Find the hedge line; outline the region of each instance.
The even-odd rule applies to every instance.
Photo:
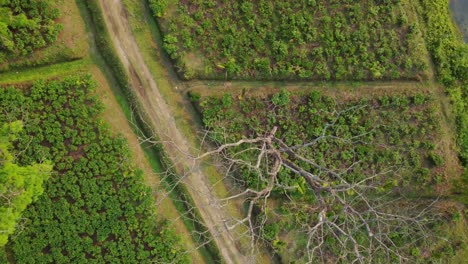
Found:
[[[129,77],[113,46],[111,38],[106,26],[103,15],[100,8],[98,0],[83,0],[91,17],[94,34],[97,48],[107,65],[111,70],[120,88],[136,115],[136,130],[141,132],[143,136],[155,136],[152,128],[146,120],[149,120],[147,113],[143,109],[131,88]],[[206,228],[201,224],[202,218],[199,212],[196,208],[193,200],[189,194],[187,188],[183,185],[177,184],[171,194],[176,196],[173,200],[178,211],[183,215],[188,214],[188,217],[184,217],[184,222],[190,230],[194,229],[200,232],[207,232]],[[174,167],[172,162],[165,152],[161,143],[153,146],[152,151],[158,157],[163,169],[168,170],[173,175],[177,174],[172,168]],[[221,258],[219,250],[213,241],[204,246],[208,253],[211,261],[220,262]],[[170,191],[170,186],[177,183],[177,179],[173,177],[166,178],[165,186]],[[198,242],[196,237],[193,238]]]
[[[450,15],[449,5],[447,0],[420,0],[422,11],[422,15],[425,21],[427,30],[425,35],[425,39],[432,56],[437,69],[437,79],[446,87],[446,91],[450,94],[456,119],[457,129],[457,142],[460,148],[460,158],[466,169],[468,165],[468,73],[468,45],[464,44],[459,32],[457,30]]]

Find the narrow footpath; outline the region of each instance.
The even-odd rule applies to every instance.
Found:
[[[143,109],[147,114],[154,130],[158,135],[168,156],[176,165],[177,172],[184,176],[183,182],[186,186],[207,227],[220,251],[225,263],[237,263],[241,264],[254,262],[239,250],[236,244],[236,234],[226,228],[225,221],[231,218],[224,208],[220,205],[220,201],[210,186],[207,179],[201,170],[199,162],[191,158],[188,154],[192,153],[192,147],[178,128],[169,107],[162,96],[154,79],[144,61],[131,30],[124,6],[121,0],[100,0],[100,5],[114,45],[121,60],[128,72],[133,90]]]

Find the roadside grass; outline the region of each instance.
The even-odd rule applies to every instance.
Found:
[[[60,0],[56,1],[51,1],[51,4],[59,10],[61,15],[57,22],[63,25],[63,28],[58,37],[57,41],[45,48],[36,51],[24,58],[18,59],[10,59],[7,63],[0,65],[0,72],[13,71],[26,68],[49,65],[77,60],[86,57],[88,53],[88,46],[86,42],[88,36],[84,28],[84,24],[78,9],[73,5],[68,4],[68,1],[64,0]]]
[[[133,28],[135,37],[142,52],[145,56],[145,62],[150,69],[161,92],[174,114],[174,118],[184,134],[195,147],[200,147],[198,134],[193,127],[200,128],[202,124],[199,117],[192,107],[189,101],[179,92],[184,90],[185,83],[178,80],[176,75],[171,68],[167,68],[170,64],[167,58],[160,48],[160,35],[156,24],[145,7],[140,1],[130,0],[123,0],[130,13],[130,21]],[[225,197],[228,192],[224,187],[218,185],[215,188],[220,197]],[[219,174],[210,179],[213,182],[218,182],[220,178]],[[209,176],[215,176],[211,172]]]
[[[131,114],[131,110],[124,96],[114,88],[116,84],[110,85],[108,80],[97,66],[94,66],[90,69],[94,78],[99,84],[96,90],[105,106],[103,117],[111,126],[112,130],[121,134],[126,138],[133,155],[132,156],[135,166],[143,170],[144,174],[145,184],[150,187],[156,200],[158,210],[157,214],[170,222],[172,226],[182,238],[182,242],[189,251],[190,257],[193,263],[202,263],[203,259],[192,240],[190,232],[191,228],[187,226],[180,214],[180,210],[167,196],[162,185],[159,174],[163,173],[163,168],[159,161],[159,157],[153,152],[151,147],[140,143],[139,139],[135,130],[135,125],[130,122]]]
[[[14,70],[8,72],[0,73],[0,84],[5,85],[9,84],[30,83],[36,80],[56,78],[61,76],[70,75],[75,73],[86,72],[92,63],[89,59],[82,59],[73,61],[70,62],[66,62],[45,66],[34,68],[30,68]]]

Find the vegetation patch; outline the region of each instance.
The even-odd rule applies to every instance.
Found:
[[[405,0],[348,0],[344,1],[332,0],[318,0],[306,1],[302,0],[282,1],[263,0],[247,1],[240,0],[232,1],[217,0],[209,1],[198,0],[194,1],[180,0],[176,1],[158,0],[150,0],[149,4],[160,23],[164,36],[163,46],[167,52],[176,62],[176,66],[186,79],[200,78],[207,79],[264,79],[315,80],[365,80],[388,79],[415,79],[426,78],[428,74],[428,57],[417,20],[407,7],[409,3]]]
[[[83,1],[90,16],[91,21],[90,26],[94,32],[96,40],[96,47],[101,54],[105,62],[112,72],[118,85],[117,87],[124,96],[124,100],[128,103],[126,114],[128,118],[135,118],[136,120],[132,121],[136,134],[144,138],[156,137],[148,122],[146,122],[147,114],[143,111],[130,86],[130,81],[125,69],[116,52],[104,20],[103,14],[99,6],[98,0],[85,0]],[[161,172],[165,172],[175,177],[164,177],[163,185],[169,193],[171,199],[182,218],[189,231],[193,231],[193,238],[195,243],[201,245],[199,249],[205,258],[209,261],[219,262],[220,256],[217,248],[213,241],[209,242],[205,241],[210,237],[197,235],[200,233],[207,233],[206,229],[201,223],[201,217],[197,209],[193,206],[193,202],[183,185],[178,184],[176,173],[173,170],[173,164],[166,155],[161,144],[142,144],[146,147],[151,160],[161,167]]]
[[[0,2],[0,68],[7,68],[6,64],[11,60],[18,60],[18,58],[23,58],[37,50],[45,47],[56,41],[58,35],[63,26],[55,22],[59,15],[59,10],[52,5],[51,1],[18,1],[4,0]]]
[[[260,144],[241,144],[222,151],[230,161],[242,161],[233,166],[228,162],[228,171],[238,184],[251,194],[264,191],[272,184],[271,171],[276,161],[267,157],[268,153],[284,152],[283,166],[274,180],[275,184],[267,198],[259,199],[252,213],[258,236],[286,262],[301,260],[308,261],[312,255],[317,262],[338,261],[348,262],[354,259],[365,258],[375,263],[388,263],[404,259],[446,257],[446,252],[430,251],[429,237],[421,239],[421,235],[429,234],[437,228],[433,223],[423,233],[418,228],[428,223],[424,220],[414,225],[401,225],[391,219],[382,227],[378,216],[373,214],[374,202],[383,202],[379,209],[389,214],[408,211],[408,215],[418,211],[421,196],[431,197],[450,194],[446,156],[438,145],[440,138],[440,119],[438,107],[431,94],[418,94],[411,96],[398,95],[356,99],[339,102],[316,91],[306,95],[293,96],[285,90],[268,97],[233,97],[227,94],[222,97],[193,98],[199,101],[204,123],[209,131],[209,138],[218,145],[266,136],[274,131],[273,150],[259,154],[268,146]],[[327,232],[333,228],[321,230],[323,237],[311,236],[315,227],[319,226],[325,217],[345,232]],[[312,188],[306,177],[302,177],[300,170],[305,171],[322,183]],[[458,242],[440,247],[450,247],[452,253],[462,246]],[[354,186],[342,192],[338,190],[340,186]],[[264,159],[268,166],[257,166]],[[246,201],[255,200],[254,196],[247,196]],[[354,221],[351,215],[359,215]],[[355,227],[355,221],[363,224]],[[354,239],[346,239],[349,233]]]
[[[51,178],[45,185],[44,194],[37,201],[27,208],[23,216],[26,220],[7,246],[12,258],[19,263],[51,262],[66,263],[111,262],[141,263],[149,261],[163,263],[184,263],[188,261],[179,243],[177,236],[165,221],[157,221],[156,210],[150,190],[144,185],[141,172],[131,165],[130,152],[123,137],[113,137],[108,127],[99,117],[102,107],[97,98],[93,95],[94,83],[89,77],[71,77],[62,81],[38,82],[26,89],[6,88],[0,90],[0,107],[5,114],[0,117],[0,123],[7,123],[13,120],[23,120],[24,127],[13,144],[18,165],[25,166],[45,160],[50,160],[54,164]]]
[[[14,141],[18,132],[22,130],[22,124],[19,120],[9,124],[4,124],[0,129],[0,216],[0,248],[4,247],[8,240],[8,236],[14,232],[17,221],[20,219],[22,213],[30,203],[37,199],[43,192],[43,183],[48,178],[51,168],[50,164],[34,164],[31,166],[21,167],[14,163],[14,156],[8,151],[12,146],[12,141]]]
[[[62,26],[55,23],[54,20],[58,18],[59,14],[58,9],[52,8],[49,1],[17,1],[3,0],[0,4],[1,15],[0,24],[0,42],[2,49],[1,57],[5,57],[8,53],[19,57],[29,54],[35,49],[42,48],[56,40],[58,34]]]

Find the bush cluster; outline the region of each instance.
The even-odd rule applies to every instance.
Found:
[[[416,79],[424,76],[428,68],[425,48],[417,22],[410,20],[400,0],[309,0],[271,1],[273,0],[237,1],[216,0],[210,1],[199,0],[191,1],[179,0],[169,4],[164,0],[151,0],[150,5],[159,21],[164,35],[164,47],[168,54],[174,59],[186,78],[282,79],[319,80],[364,80],[387,79]]]
[[[50,0],[43,0],[39,1],[35,0],[22,1],[4,0],[0,2],[0,64],[3,63],[8,56],[24,56],[37,49],[42,48],[53,42],[57,39],[58,34],[63,26],[53,21],[59,17],[58,9],[51,7]]]

